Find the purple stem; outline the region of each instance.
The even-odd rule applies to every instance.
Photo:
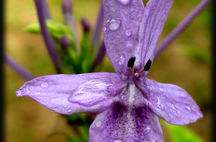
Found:
[[[200,14],[210,1],[211,0],[203,0],[182,22],[165,38],[159,46],[157,52],[156,50],[155,58],[158,58],[161,53],[169,46],[172,42],[173,41],[190,25],[196,17]]]
[[[97,46],[98,45],[100,41],[100,37],[102,32],[103,22],[103,5],[101,4],[99,12],[97,19],[96,27],[95,28],[92,39],[92,47]]]
[[[45,43],[50,56],[53,62],[58,73],[62,72],[60,70],[61,63],[62,65],[60,57],[55,47],[56,47],[54,40],[52,38],[46,25],[46,21],[44,12],[47,11],[44,8],[44,3],[43,1],[45,0],[34,0],[36,6],[38,17],[40,24],[41,30],[43,37]]]
[[[64,19],[65,23],[69,24],[71,27],[73,35],[75,39],[76,43],[77,52],[80,53],[80,45],[79,43],[77,34],[76,29],[75,19],[73,13],[73,7],[72,9],[73,1],[71,0],[63,0],[62,6],[62,10],[64,17]]]
[[[7,54],[5,52],[4,57],[4,59],[7,63],[12,68],[19,74],[24,78],[27,80],[32,80],[34,77],[34,75],[33,75],[27,70],[15,61]]]
[[[44,11],[44,15],[46,19],[51,19],[51,17],[49,12],[48,3],[47,5],[47,0],[42,0],[43,5],[42,3]]]
[[[104,42],[103,42],[99,49],[98,53],[93,63],[91,71],[92,70],[93,71],[96,67],[96,66],[101,64],[103,61],[104,57],[106,53],[105,45]]]

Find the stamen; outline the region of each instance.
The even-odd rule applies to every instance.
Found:
[[[134,65],[136,57],[135,59],[135,57],[131,57],[128,62],[128,67],[131,67],[131,69]]]
[[[139,74],[143,74],[141,73],[145,72],[144,68],[143,70],[139,71]]]
[[[149,59],[144,67],[144,70],[147,71],[150,69],[152,63],[150,59]]]
[[[132,67],[131,70],[132,74],[134,74],[134,67]]]

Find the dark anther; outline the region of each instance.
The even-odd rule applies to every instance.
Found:
[[[136,58],[135,57],[131,57],[128,62],[128,67],[133,67],[134,65],[135,60]]]
[[[150,69],[152,63],[150,59],[149,59],[144,67],[144,70],[147,71]]]

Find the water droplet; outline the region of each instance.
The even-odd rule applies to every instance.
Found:
[[[166,91],[162,88],[160,88],[158,89],[162,92]]]
[[[148,133],[149,133],[151,129],[150,126],[148,126],[145,128],[145,132]]]
[[[131,41],[128,41],[126,44],[127,49],[128,48],[131,48],[133,45]]]
[[[180,90],[176,93],[179,97],[184,97],[185,96],[185,92],[184,92]]]
[[[30,89],[27,87],[25,88],[26,94],[30,93]]]
[[[102,121],[97,121],[96,124],[97,127],[100,127],[102,123],[100,122]]]
[[[22,94],[20,90],[19,89],[16,93],[17,96],[21,96],[21,94]]]
[[[131,35],[131,31],[130,30],[126,30],[125,33],[126,36],[130,37]]]
[[[186,109],[190,111],[191,111],[191,107],[187,106],[185,106]]]
[[[73,110],[69,109],[67,111],[68,113],[72,113],[70,112]]]
[[[154,90],[154,86],[150,85],[147,87],[151,90]]]
[[[48,87],[48,83],[46,82],[45,82],[41,84],[42,89],[43,88],[47,88]]]
[[[106,27],[104,27],[103,31],[106,32]]]
[[[160,99],[161,98],[157,97],[157,103],[155,104],[160,105],[161,104]]]
[[[122,142],[122,140],[114,140],[114,142]]]
[[[112,19],[110,22],[109,29],[113,31],[115,31],[119,29],[121,21],[117,19]]]
[[[74,93],[76,95],[80,95],[84,94],[83,88],[81,88]]]
[[[39,92],[34,93],[37,95],[38,95],[42,94]]]
[[[120,56],[119,63],[119,65],[122,65],[123,64],[125,59],[124,56]]]
[[[126,5],[130,3],[130,0],[118,0],[121,4]]]

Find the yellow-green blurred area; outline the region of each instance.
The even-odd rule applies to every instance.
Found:
[[[208,6],[206,10],[202,12],[184,33],[170,45],[168,49],[156,60],[152,67],[148,77],[159,82],[170,83],[178,85],[188,91],[201,108],[205,118],[187,126],[207,142],[211,142],[211,128],[212,124],[211,115],[212,111],[210,107],[211,99],[211,73],[210,66],[211,66],[210,21],[211,14],[210,11],[210,6]],[[74,133],[71,128],[67,124],[64,118],[57,114],[49,110],[37,102],[30,98],[17,98],[15,95],[15,91],[22,86],[25,80],[7,65],[5,65],[5,71],[6,87],[5,96],[6,100],[5,107],[6,142],[65,142],[64,136],[69,134]],[[24,27],[30,24],[37,22],[36,12],[33,0],[6,0],[6,52],[10,54],[14,59],[25,67],[36,76],[55,74],[55,70],[47,52],[43,41],[41,35],[34,35],[24,32]],[[187,14],[202,0],[192,0],[188,1],[184,0],[175,0],[173,7],[170,14],[161,38],[162,39],[175,28],[180,21],[187,16]],[[91,24],[94,25],[96,20],[101,0],[74,0],[74,10],[76,22],[79,37],[81,37],[81,30],[80,21],[83,16],[89,19]],[[62,0],[48,0],[53,18],[58,21],[63,22],[61,7]],[[102,67],[102,71],[110,72],[114,72],[113,68],[107,56]],[[169,141],[169,135],[164,127],[165,138],[165,142]]]

